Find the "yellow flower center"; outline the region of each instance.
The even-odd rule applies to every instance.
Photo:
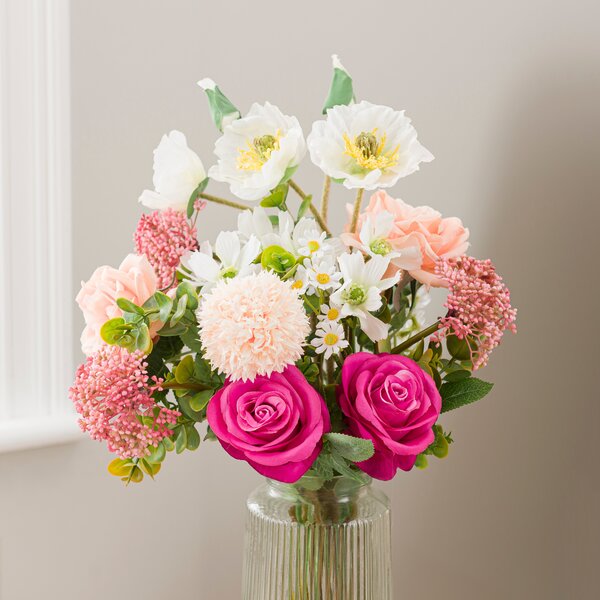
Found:
[[[237,167],[242,170],[249,171],[259,171],[266,162],[270,159],[272,152],[279,149],[280,145],[281,132],[278,130],[275,135],[267,134],[256,138],[251,142],[247,141],[247,149],[243,148],[238,148],[239,154],[237,161]]]
[[[361,168],[371,171],[377,169],[383,170],[392,167],[398,163],[399,145],[393,149],[385,151],[386,141],[387,137],[385,133],[378,140],[377,133],[377,127],[370,132],[362,132],[351,140],[346,132],[343,136],[345,144],[345,153],[354,159]]]
[[[330,275],[326,273],[321,273],[317,274],[316,279],[318,283],[323,285],[329,283],[331,279]]]
[[[325,344],[329,346],[333,346],[334,345],[338,342],[339,338],[336,334],[332,333],[327,333],[324,337],[323,339]]]
[[[295,280],[291,286],[292,289],[300,289],[303,287],[303,283],[302,280]]]
[[[307,244],[307,246],[311,254],[318,251],[320,249],[320,245],[318,241],[314,240],[310,240]]]
[[[330,320],[336,320],[340,314],[338,309],[334,308],[330,308],[327,313],[326,317]]]

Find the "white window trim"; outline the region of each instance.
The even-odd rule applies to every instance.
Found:
[[[72,340],[72,302],[70,128],[70,45],[69,0],[0,0],[0,452],[68,441],[81,435],[67,392],[73,373]]]

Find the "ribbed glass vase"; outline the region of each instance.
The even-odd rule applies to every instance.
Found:
[[[392,600],[391,567],[391,529],[389,500],[384,494],[371,486],[371,479],[364,475],[361,481],[340,477],[323,484],[315,478],[305,477],[295,484],[283,484],[269,479],[252,493],[247,502],[248,509],[245,546],[243,600]]]

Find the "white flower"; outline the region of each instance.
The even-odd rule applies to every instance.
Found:
[[[341,286],[340,280],[342,275],[331,258],[325,257],[321,259],[306,260],[305,265],[307,268],[308,279],[310,284],[313,289],[319,289],[332,292]]]
[[[395,111],[391,108],[363,101],[357,104],[336,106],[328,110],[326,119],[315,122],[307,141],[312,162],[316,165],[327,175],[338,180],[342,180],[345,187],[370,189],[390,187],[401,178],[418,170],[420,162],[430,162],[435,157],[418,142],[416,132],[409,118],[404,115],[404,111]]]
[[[232,121],[225,127],[222,137],[217,140],[214,148],[219,162],[209,170],[210,177],[218,181],[229,183],[232,194],[244,200],[254,201],[263,198],[282,181],[288,169],[292,169],[298,165],[306,152],[306,146],[302,130],[298,121],[295,117],[286,116],[276,107],[267,102],[263,105],[253,104],[248,114],[243,118]]]
[[[394,226],[394,215],[387,211],[382,211],[376,214],[367,214],[364,219],[358,236],[348,233],[341,234],[342,240],[349,246],[356,247],[364,253],[372,257],[379,255],[388,258],[392,264],[400,269],[408,271],[420,269],[422,264],[422,255],[419,245],[403,247],[406,243],[402,238],[389,239]]]
[[[315,220],[311,218],[302,218],[295,227],[293,233],[292,238],[297,254],[308,257],[313,256],[322,255],[326,241],[326,233],[320,230]]]
[[[213,251],[211,246],[208,242],[202,245],[201,250],[189,254],[182,261],[182,265],[190,271],[189,279],[203,288],[204,295],[220,280],[240,276],[250,275],[253,271],[252,263],[260,252],[260,242],[252,235],[245,244],[241,244],[238,234],[234,232],[220,232],[216,240],[214,252],[218,259],[213,258]]]
[[[335,353],[337,354],[343,348],[348,347],[348,343],[344,337],[344,331],[341,324],[333,322],[325,322],[320,324],[315,333],[315,338],[313,338],[313,343],[316,353],[320,354],[324,352],[324,358],[328,359]]]
[[[306,268],[302,265],[298,265],[294,274],[291,287],[293,289],[300,295],[305,294],[308,288],[309,284],[308,276]]]
[[[330,302],[329,304],[321,304],[321,315],[318,315],[318,320],[325,322],[339,322],[341,315],[341,311],[340,307]]]
[[[158,146],[154,151],[153,179],[154,191],[146,190],[140,195],[139,202],[148,208],[163,210],[169,208],[179,211],[185,211],[191,194],[206,177],[206,173],[200,158],[188,147],[185,135],[175,130],[163,136]]]
[[[363,255],[358,253],[340,255],[339,262],[345,284],[331,296],[332,302],[341,306],[342,316],[356,316],[359,320],[362,328],[372,341],[378,341],[384,339],[387,335],[389,326],[369,313],[376,311],[382,306],[381,292],[393,286],[398,280],[398,272],[393,278],[381,279],[389,265],[389,259],[381,256],[375,256],[365,263]]]

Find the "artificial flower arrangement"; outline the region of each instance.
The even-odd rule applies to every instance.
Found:
[[[309,474],[323,486],[337,476],[391,479],[398,471],[427,466],[427,456],[445,457],[452,439],[439,422],[441,414],[483,398],[493,386],[471,375],[485,364],[506,330],[515,332],[516,310],[511,307],[509,291],[491,262],[466,255],[469,232],[457,217],[445,218],[430,206],[413,207],[383,191],[433,159],[403,111],[355,99],[351,77],[334,55],[334,76],[321,120],[316,120],[306,140],[299,122],[270,103],[252,105],[245,117],[209,78],[198,82],[207,94],[213,120],[222,134],[214,146],[218,162],[207,171],[178,130],[165,135],[154,152],[154,190],[144,191],[139,201],[153,212],[142,215],[134,236],[135,253],[128,255],[118,268],[99,267],[76,296],[86,321],[81,344],[87,359],[79,368],[70,392],[83,429],[117,455],[108,470],[128,484],[157,475],[168,452],[198,449],[202,439],[217,440],[232,457],[246,461],[258,472],[277,481],[292,483]],[[196,221],[210,203],[240,209],[235,230],[218,233],[214,245],[197,239]],[[356,194],[343,233],[334,236],[327,225],[330,185],[339,183]],[[294,180],[294,173],[308,150],[312,162],[326,174],[319,208]],[[433,288],[446,292],[445,314],[425,328],[422,311]],[[210,180],[228,183],[232,194],[246,203],[217,197],[206,191]],[[294,209],[291,191],[299,198]]]

